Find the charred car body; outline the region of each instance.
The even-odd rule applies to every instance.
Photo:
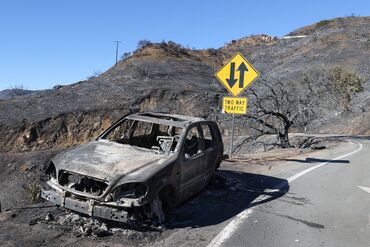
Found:
[[[161,222],[164,218],[162,209],[167,209],[177,205],[201,190],[206,186],[222,161],[223,145],[220,132],[215,122],[199,118],[179,115],[159,113],[136,113],[123,117],[100,135],[96,140],[67,152],[59,154],[52,159],[47,171],[50,179],[47,183],[47,189],[42,189],[41,196],[45,199],[68,209],[92,216],[117,221],[125,222],[129,219],[140,217],[151,218],[156,216]]]

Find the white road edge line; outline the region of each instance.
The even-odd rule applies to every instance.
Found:
[[[332,159],[326,162],[319,164],[315,166],[302,171],[288,178],[287,181],[290,183],[302,176],[322,166],[326,165],[332,161],[338,160],[344,158],[353,154],[359,151],[363,148],[363,145],[360,143],[356,142],[354,143],[359,144],[359,148],[351,152],[338,157]],[[349,143],[353,143],[355,142],[351,142]]]
[[[230,238],[233,234],[238,228],[253,212],[251,208],[247,208],[247,209],[243,211],[236,215],[232,221],[223,228],[220,232],[210,243],[207,247],[218,247],[222,246],[225,241]],[[300,177],[318,168],[327,164],[332,161],[338,160],[349,156],[361,150],[363,147],[362,143],[354,142],[359,145],[359,148],[351,152],[337,157],[332,159],[325,162],[304,170],[292,176],[287,179],[288,183],[291,183]],[[265,196],[263,194],[262,198],[258,197],[250,204],[263,200]],[[281,187],[287,183],[283,183],[276,186],[277,188]],[[348,143],[354,143],[353,141]]]
[[[362,186],[359,186],[357,187],[363,190],[368,193],[370,193],[370,188]]]

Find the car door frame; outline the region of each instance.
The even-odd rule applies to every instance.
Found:
[[[204,166],[204,142],[202,134],[202,130],[199,122],[191,124],[187,127],[181,142],[181,147],[179,155],[180,172],[179,177],[179,192],[181,198],[185,199],[190,197],[201,190],[203,188],[201,187],[203,180],[204,170],[202,166]],[[189,158],[185,158],[185,144],[187,135],[192,128],[197,127],[198,132],[200,141],[199,142],[200,148],[197,149],[202,151],[201,152]]]
[[[202,121],[204,122],[200,122],[201,134],[203,142],[203,147],[204,157],[203,157],[206,168],[204,172],[204,178],[203,176],[204,184],[207,184],[212,176],[213,176],[217,167],[217,163],[219,158],[219,145],[218,137],[216,132],[215,127],[210,121]],[[213,143],[213,147],[209,148],[206,149],[205,141],[206,143],[205,135],[202,125],[204,125],[208,126],[212,139]]]

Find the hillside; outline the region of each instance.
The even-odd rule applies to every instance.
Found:
[[[288,35],[307,35],[303,38],[280,39],[263,35],[258,35],[235,40],[218,49],[198,50],[189,50],[172,42],[146,45],[96,78],[19,97],[0,101],[0,151],[9,151],[47,149],[53,147],[66,147],[90,140],[119,117],[131,110],[145,111],[150,110],[174,112],[182,114],[195,115],[217,120],[220,124],[224,133],[228,134],[229,127],[226,116],[220,113],[221,98],[228,93],[214,77],[214,72],[236,52],[244,54],[265,79],[297,80],[305,74],[340,66],[353,71],[364,80],[364,92],[357,94],[347,109],[328,110],[326,116],[318,122],[314,120],[307,128],[311,131],[370,134],[370,85],[369,81],[370,51],[370,17],[349,17],[325,21],[295,30]],[[252,85],[257,88],[263,82],[261,78]]]
[[[13,89],[8,89],[0,91],[0,100],[9,100],[15,97],[26,95],[28,95],[33,93],[36,91],[21,89],[15,88]]]

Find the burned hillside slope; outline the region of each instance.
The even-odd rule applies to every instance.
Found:
[[[48,90],[25,97],[0,102],[0,124],[2,137],[0,147],[2,151],[19,150],[29,150],[59,146],[63,147],[83,142],[94,137],[114,121],[131,110],[151,110],[173,112],[190,115],[207,116],[211,115],[213,110],[218,107],[218,98],[217,89],[209,92],[212,74],[212,69],[198,61],[185,58],[175,58],[169,57],[164,60],[150,57],[144,57],[123,62],[112,68],[97,78],[52,90]],[[203,70],[202,74],[196,71]]]
[[[16,88],[8,89],[0,91],[0,100],[8,100],[13,98],[16,97],[27,95],[34,93],[35,91],[23,89],[20,85],[20,88]]]
[[[220,113],[220,100],[226,92],[214,77],[214,72],[236,52],[244,54],[263,76],[253,84],[253,88],[258,89],[260,83],[273,83],[277,78],[282,81],[296,80],[313,71],[325,71],[336,66],[340,66],[359,75],[364,80],[364,91],[356,95],[346,107],[338,106],[338,110],[327,109],[327,115],[320,118],[320,123],[313,121],[307,130],[318,131],[330,131],[354,133],[369,133],[370,123],[361,121],[369,118],[370,92],[368,79],[370,62],[370,35],[368,31],[370,27],[370,17],[336,18],[326,22],[322,22],[294,31],[289,35],[307,35],[302,38],[281,39],[269,37],[265,35],[249,37],[233,41],[219,49],[197,50],[186,49],[173,42],[154,44],[147,44],[96,78],[65,86],[59,86],[49,90],[40,91],[33,94],[0,101],[0,151],[9,151],[47,149],[53,147],[65,147],[89,141],[122,115],[134,110],[147,111],[161,111],[205,117],[220,121],[222,130],[227,132],[228,125],[223,123],[227,116]],[[333,125],[322,125],[323,121]]]

